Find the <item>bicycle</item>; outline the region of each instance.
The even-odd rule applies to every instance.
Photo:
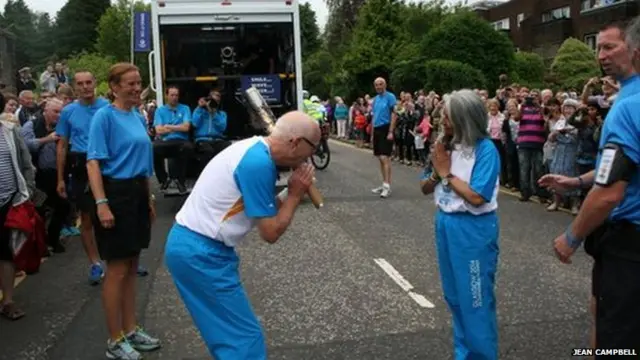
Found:
[[[311,160],[312,163],[317,170],[323,170],[327,168],[329,164],[331,157],[330,148],[329,150],[328,142],[330,130],[330,123],[326,123],[321,126],[321,140],[316,152],[312,155]]]

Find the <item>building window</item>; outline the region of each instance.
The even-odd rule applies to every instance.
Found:
[[[497,30],[509,30],[510,28],[510,19],[508,18],[504,18],[493,23],[494,29]]]
[[[558,8],[545,12],[542,15],[542,22],[547,22],[555,20],[564,19],[569,19],[570,17],[570,8],[571,7],[567,6],[566,7]]]
[[[524,13],[521,13],[517,15],[517,26],[520,27],[521,23],[524,19]]]
[[[594,51],[596,51],[597,45],[597,34],[589,34],[584,36],[584,42]]]
[[[591,0],[583,0],[581,3],[581,11],[585,11],[590,9],[592,8],[592,4]]]

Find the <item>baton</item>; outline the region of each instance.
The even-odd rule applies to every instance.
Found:
[[[244,93],[246,101],[250,108],[249,110],[265,125],[267,133],[271,133],[273,128],[275,125],[275,116],[266,102],[260,93],[255,87],[251,86]],[[317,209],[323,207],[323,197],[322,195],[315,185],[312,184],[308,189],[307,194],[316,208]]]

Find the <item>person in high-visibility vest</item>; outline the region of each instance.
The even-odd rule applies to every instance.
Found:
[[[315,119],[321,126],[324,122],[325,118],[324,112],[325,113],[324,107],[320,102],[319,98],[318,97],[314,95],[315,96],[311,96],[310,102],[312,103],[308,106],[308,111],[305,111],[308,115]]]
[[[314,118],[313,113],[316,108],[316,106],[310,99],[310,93],[304,89],[303,94],[303,111],[308,115]]]

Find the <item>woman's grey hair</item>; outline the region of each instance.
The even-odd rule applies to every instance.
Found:
[[[640,48],[640,15],[639,17],[634,18],[624,31],[627,44],[629,48],[630,52]]]
[[[474,146],[478,140],[487,137],[488,115],[485,105],[481,98],[473,90],[463,89],[452,93],[444,98],[446,111],[453,130],[453,143],[458,143],[464,146]]]

